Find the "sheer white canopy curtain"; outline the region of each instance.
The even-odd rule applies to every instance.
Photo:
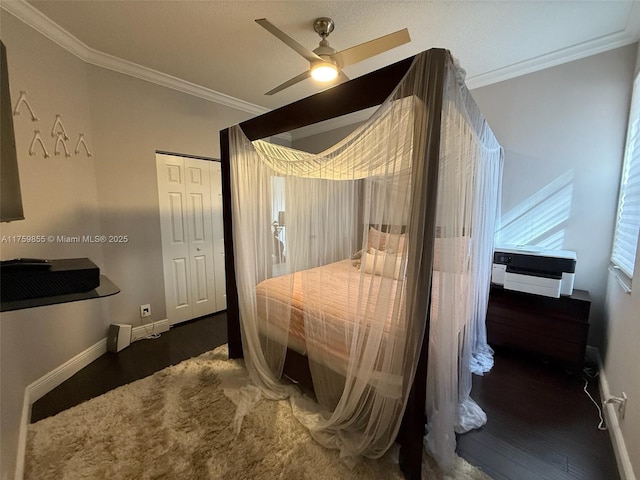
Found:
[[[437,192],[425,182],[422,169],[434,167],[425,163],[429,116],[422,99],[434,94],[426,55],[420,53],[396,89],[366,122],[337,144],[316,155],[261,141],[249,141],[239,126],[229,129],[229,142],[235,270],[245,363],[260,392],[230,393],[238,404],[239,420],[259,398],[290,398],[296,415],[319,443],[339,450],[344,461],[354,461],[358,456],[379,457],[390,448],[397,436],[417,366],[429,305],[431,321],[429,343],[427,402],[425,406],[428,422],[427,447],[444,469],[452,466],[455,456],[455,432],[479,426],[487,419],[470,397],[472,365],[479,372],[492,366],[484,326],[502,163],[501,149],[463,84],[462,72],[448,55],[442,101],[439,170]],[[317,403],[301,395],[282,378],[287,348],[308,357]],[[286,207],[286,261],[273,264],[273,202]],[[424,221],[428,198],[436,198],[436,236],[425,239]],[[274,176],[283,187],[273,191]],[[432,257],[433,268],[423,263]]]

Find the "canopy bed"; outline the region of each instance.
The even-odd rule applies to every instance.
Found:
[[[480,373],[491,368],[491,351],[486,342],[485,320],[502,166],[502,150],[464,85],[463,73],[447,50],[433,49],[222,131],[221,142],[226,255],[229,357],[243,357],[253,380],[267,397],[280,398],[289,394],[280,381],[283,375],[312,391],[319,405],[312,415],[292,399],[293,410],[319,443],[339,450],[345,462],[358,456],[380,457],[395,442],[400,443],[400,464],[406,478],[420,478],[423,444],[445,470],[452,465],[455,455],[455,434],[482,425],[487,418],[470,397],[472,371]],[[266,142],[260,139],[378,105],[373,115],[340,142],[319,153],[308,153]],[[286,261],[275,266],[272,258],[274,179],[280,181],[278,208],[286,211]]]

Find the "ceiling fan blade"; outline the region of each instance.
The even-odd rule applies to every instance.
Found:
[[[361,61],[402,45],[411,41],[407,28],[358,45],[335,53],[331,56],[337,63],[341,69],[347,66]]]
[[[258,19],[254,21],[260,25],[279,39],[311,63],[318,61],[322,61],[322,58],[312,52],[272,24],[264,18]]]
[[[301,74],[289,80],[269,91],[264,94],[267,95],[272,95],[281,91],[291,86],[304,80],[310,76],[310,71],[306,71]]]

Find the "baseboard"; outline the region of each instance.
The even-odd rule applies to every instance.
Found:
[[[19,435],[17,461],[15,473],[15,480],[22,480],[24,472],[24,464],[26,448],[28,426],[30,422],[32,404],[68,379],[76,373],[107,352],[107,339],[104,338],[47,374],[30,384],[25,389]],[[132,342],[146,337],[153,334],[163,333],[169,330],[169,324],[168,319],[132,328]]]
[[[104,338],[87,349],[26,387],[29,396],[28,400],[33,403],[68,379],[83,368],[107,352],[107,339]],[[154,333],[162,333],[169,330],[169,321],[166,319],[132,328],[132,342],[146,337]]]
[[[30,421],[32,404],[29,400],[28,386],[25,390],[21,415],[17,454],[15,474],[14,479],[17,480],[23,480],[24,474],[24,464],[26,452],[27,434],[27,428]]]
[[[156,334],[160,334],[168,331],[170,327],[168,319],[162,320],[139,326],[132,328],[131,340],[132,342],[149,337],[151,335]]]
[[[619,425],[616,407],[612,404],[603,404],[603,411],[606,423],[610,436],[621,480],[636,480],[636,479],[622,432]],[[607,399],[612,396],[610,392],[602,360],[598,349],[594,347],[588,346],[587,351],[588,356],[597,362],[599,370],[599,385],[601,399]]]
[[[83,368],[107,352],[106,337],[95,344],[26,387],[29,394],[29,400],[32,404],[68,379]]]
[[[25,457],[28,426],[30,422],[31,412],[31,408],[34,402],[38,400],[105,353],[106,353],[106,337],[50,372],[28,385],[25,389],[21,416],[17,458],[15,474],[15,480],[22,480],[24,472],[24,461]]]

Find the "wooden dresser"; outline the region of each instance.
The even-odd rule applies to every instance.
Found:
[[[591,302],[588,291],[574,290],[572,295],[555,298],[507,290],[500,286],[491,285],[487,317],[487,328],[488,342],[492,345],[516,349],[535,354],[547,359],[559,362],[570,368],[582,368],[586,347],[589,325],[588,321]]]

